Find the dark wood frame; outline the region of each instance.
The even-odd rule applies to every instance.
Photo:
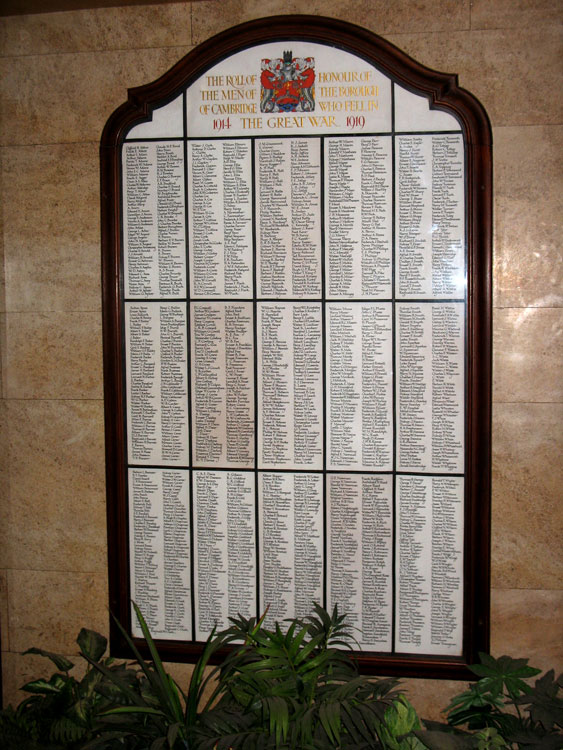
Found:
[[[121,301],[122,288],[121,267],[120,148],[127,132],[134,125],[150,120],[153,108],[173,99],[212,65],[237,52],[260,43],[292,40],[325,43],[360,56],[406,89],[428,98],[432,107],[455,115],[461,125],[467,149],[467,239],[468,257],[467,320],[466,457],[463,657],[447,657],[400,655],[360,655],[363,671],[380,674],[457,679],[472,678],[466,665],[476,660],[478,651],[489,651],[491,402],[492,214],[492,141],[489,120],[481,104],[468,92],[458,86],[457,75],[436,72],[418,63],[389,42],[360,27],[332,19],[297,15],[259,19],[227,30],[197,46],[157,81],[129,90],[128,101],[118,108],[107,122],[101,140],[101,202],[103,317],[109,589],[110,610],[130,630],[130,597],[126,476],[127,472],[123,351],[124,341]],[[193,661],[202,649],[197,644],[174,641],[156,641],[164,660]],[[111,630],[111,652],[117,656],[130,656],[124,639],[112,621]]]

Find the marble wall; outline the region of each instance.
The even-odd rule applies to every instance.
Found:
[[[74,640],[81,626],[107,631],[107,604],[101,341],[98,142],[107,117],[126,99],[126,88],[153,81],[200,41],[236,23],[271,14],[301,12],[330,15],[369,27],[433,69],[458,73],[461,85],[480,98],[491,118],[495,148],[494,453],[492,569],[492,653],[528,656],[536,666],[563,668],[563,646],[560,629],[563,591],[561,486],[562,382],[560,375],[562,315],[561,254],[558,226],[561,220],[563,139],[561,101],[562,14],[560,0],[394,0],[203,0],[197,2],[0,18],[2,253],[0,284],[0,338],[2,345],[2,393],[0,543],[0,603],[4,692],[6,701],[19,699],[18,686],[49,668],[41,658],[18,655],[32,645],[70,655],[76,652]],[[424,715],[436,716],[458,685],[449,682],[409,680],[410,696]],[[173,669],[183,680],[190,668],[178,665]]]

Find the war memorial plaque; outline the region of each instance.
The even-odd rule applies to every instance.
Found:
[[[214,626],[228,627],[228,617],[260,615],[268,606],[266,623],[310,613],[313,601],[346,613],[358,629],[362,666],[369,672],[465,677],[465,665],[488,646],[490,420],[490,268],[491,148],[489,123],[480,105],[451,76],[430,71],[368,31],[327,19],[288,16],[248,23],[199,46],[156,83],[130,91],[129,101],[109,119],[102,141],[102,222],[104,253],[104,321],[111,609],[140,637],[128,600],[138,603],[167,659],[193,659]],[[116,631],[111,639],[117,653],[122,645]]]

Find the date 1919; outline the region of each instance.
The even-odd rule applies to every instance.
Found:
[[[346,116],[346,127],[350,129],[363,129],[365,125],[365,117],[360,115],[361,116]]]

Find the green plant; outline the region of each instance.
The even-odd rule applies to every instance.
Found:
[[[0,736],[5,750],[34,750],[38,748],[48,748],[52,750],[82,748],[84,744],[95,735],[95,727],[98,715],[111,707],[115,707],[126,700],[123,690],[113,691],[97,669],[89,669],[81,680],[70,674],[75,665],[64,656],[32,647],[24,653],[41,655],[53,662],[57,670],[49,679],[40,679],[29,682],[21,689],[32,694],[15,709],[9,707],[0,713]],[[83,628],[76,639],[82,654],[91,664],[99,666],[133,692],[140,690],[135,671],[110,657],[102,658],[108,642],[102,635]]]
[[[155,750],[185,748],[193,747],[190,738],[199,719],[199,707],[207,681],[204,677],[204,671],[212,653],[222,645],[222,638],[212,632],[193,671],[187,694],[182,691],[172,678],[165,670],[145,620],[137,605],[132,603],[153,661],[145,661],[134,643],[120,623],[116,622],[134,655],[140,670],[140,690],[136,691],[122,681],[120,676],[107,669],[105,665],[91,659],[88,654],[83,654],[95,670],[99,672],[117,693],[123,692],[125,705],[111,707],[97,716],[97,737],[84,746],[84,750],[100,750],[113,747],[112,742],[118,738],[122,742],[128,742],[127,747]]]
[[[300,749],[344,748],[421,747],[421,743],[413,736],[413,745],[402,745],[398,730],[394,732],[389,711],[396,707],[400,710],[409,704],[394,691],[397,681],[393,679],[371,679],[360,675],[351,654],[346,653],[355,641],[352,630],[336,607],[331,614],[314,604],[314,614],[304,619],[291,619],[283,629],[278,622],[271,631],[263,626],[263,619],[231,618],[232,626],[222,634],[224,643],[238,644],[218,669],[216,690],[211,699],[216,704],[202,715],[196,731],[197,745],[202,750],[229,748],[251,750],[255,748]]]
[[[32,694],[15,709],[9,707],[0,713],[0,745],[7,750],[237,750],[324,750],[363,750],[381,748],[389,750],[448,750],[563,749],[563,676],[556,680],[552,669],[530,685],[525,680],[540,674],[523,659],[494,658],[481,653],[481,663],[470,668],[480,679],[452,700],[446,711],[448,723],[426,722],[422,731],[415,709],[396,689],[397,680],[370,678],[360,675],[350,650],[355,642],[353,629],[335,607],[331,615],[316,604],[312,615],[304,619],[294,618],[271,629],[264,627],[264,618],[234,618],[229,629],[211,635],[196,666],[185,695],[165,670],[143,616],[134,604],[135,610],[152,659],[144,660],[125,631],[121,629],[137,660],[128,664],[104,656],[108,641],[96,632],[82,629],[77,640],[81,655],[88,663],[87,673],[81,680],[70,674],[75,665],[65,657],[35,648],[26,652],[48,657],[58,670],[49,678],[32,681],[22,688]],[[215,651],[226,645],[233,647],[221,664],[204,677],[204,671]],[[203,696],[211,679],[217,681],[207,700]]]
[[[447,725],[434,722],[425,722],[428,731],[417,732],[417,736],[429,747],[438,750],[473,748],[481,750],[496,750],[502,748],[540,748],[547,750],[561,750],[563,746],[563,698],[560,693],[563,686],[563,674],[556,681],[553,669],[546,673],[531,686],[525,680],[539,674],[541,670],[528,666],[528,659],[515,659],[505,656],[496,659],[486,654],[480,654],[481,663],[469,667],[480,679],[469,686],[467,690],[454,697],[445,711],[447,715]],[[460,726],[466,726],[467,731],[460,731]]]
[[[103,657],[107,646],[107,638],[93,631],[82,629],[77,639],[81,655],[88,663],[86,675],[80,681],[69,673],[75,666],[66,657],[36,648],[24,652],[48,657],[58,669],[51,677],[28,682],[22,689],[32,694],[15,709],[9,707],[0,712],[0,745],[7,750],[142,750],[181,749],[194,747],[189,738],[194,726],[199,720],[199,705],[205,688],[204,671],[210,656],[222,643],[221,637],[212,633],[200,658],[193,671],[187,694],[183,693],[164,668],[146,623],[139,609],[133,604],[151,655],[151,662],[143,659],[132,640],[117,622],[137,660],[130,664]]]

